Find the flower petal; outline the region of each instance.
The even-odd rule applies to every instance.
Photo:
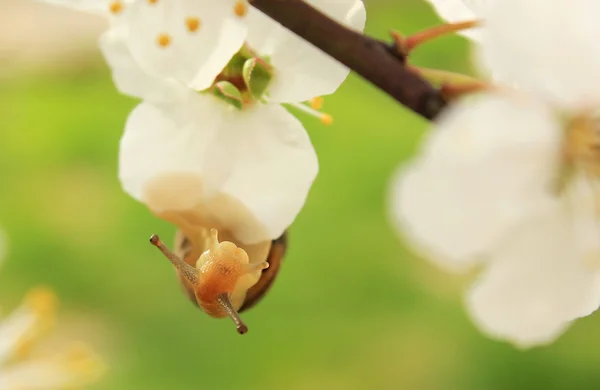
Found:
[[[177,79],[193,89],[202,90],[207,89],[236,52],[241,48],[246,36],[246,29],[242,19],[233,14],[233,2],[228,0],[215,1],[211,0],[154,0],[150,1],[137,1],[126,15],[130,28],[128,42],[132,55],[145,70],[160,77]]]
[[[117,27],[113,28],[101,35],[99,42],[100,48],[104,56],[106,61],[111,68],[113,80],[119,91],[130,96],[141,98],[154,103],[168,103],[181,98],[187,88],[173,80],[161,78],[150,74],[140,68],[140,67],[132,56],[126,42],[129,30],[127,26],[123,25]]]
[[[24,348],[33,343],[44,333],[45,333],[54,321],[54,315],[57,303],[56,297],[53,292],[45,288],[38,288],[31,291],[27,296],[22,305],[7,318],[0,322],[0,367],[7,361],[13,358],[20,349]]]
[[[577,108],[595,106],[600,100],[600,83],[590,82],[597,77],[597,72],[600,67],[600,51],[596,37],[600,35],[600,25],[597,21],[597,17],[600,13],[600,2],[585,0],[558,0],[550,2],[543,0],[522,1],[518,0],[505,0],[496,2],[487,19],[481,47],[482,52],[479,56],[485,69],[489,69],[499,80],[518,85],[533,92],[539,97],[568,108]]]
[[[109,10],[109,0],[39,0],[42,2],[54,5],[62,6],[82,11],[90,12],[95,13],[107,14]]]
[[[0,389],[32,389],[47,390],[71,388],[78,388],[89,384],[99,378],[105,370],[101,360],[87,346],[80,344],[74,344],[70,349],[56,356],[40,358],[24,363],[14,365],[0,372]]]
[[[583,173],[572,178],[564,195],[567,203],[571,218],[570,222],[574,233],[576,248],[579,257],[585,265],[592,269],[600,270],[600,187],[596,177],[588,177]],[[598,305],[590,308],[590,312],[594,311]]]
[[[279,105],[267,105],[263,107],[257,107],[247,113],[245,118],[240,118],[238,128],[243,128],[246,133],[239,141],[242,146],[239,158],[240,162],[231,177],[224,186],[224,192],[241,200],[248,208],[266,227],[270,239],[278,238],[291,224],[305,203],[306,198],[318,171],[318,163],[316,154],[308,136],[301,122]],[[251,237],[252,233],[248,231],[246,242],[260,241]]]
[[[159,108],[146,102],[142,103],[135,108],[128,118],[124,134],[121,140],[119,163],[119,176],[125,190],[136,199],[143,201],[144,188],[148,180],[159,175],[172,172],[193,173],[204,170],[206,160],[205,156],[211,147],[223,120],[223,116],[227,114],[224,105],[211,98],[203,98],[199,96],[194,101],[188,103],[196,108],[196,115],[203,117],[203,121],[195,125],[201,128],[197,131],[193,124],[181,125],[173,118],[168,116]],[[210,185],[214,187],[221,183],[211,182]]]
[[[497,96],[483,96],[476,101],[464,101],[452,108],[442,117],[425,142],[422,154],[415,163],[399,172],[392,184],[392,208],[394,222],[416,249],[444,266],[459,269],[478,261],[479,257],[496,248],[508,232],[524,217],[550,196],[549,187],[553,180],[562,135],[559,125],[544,107],[512,101]]]
[[[121,144],[120,161],[120,177],[126,191],[149,206],[154,212],[174,222],[185,230],[186,225],[196,224],[228,231],[236,238],[246,244],[277,238],[292,222],[302,207],[318,169],[315,152],[301,123],[279,105],[261,105],[242,111],[233,110],[222,102],[208,96],[198,96],[204,101],[198,104],[198,120],[181,129],[159,109],[144,103],[137,107],[131,115]]]
[[[276,73],[269,88],[270,100],[274,102],[292,103],[305,101],[317,96],[331,94],[340,86],[349,73],[349,69],[327,55],[315,47],[270,20],[257,10],[251,9],[248,16],[248,44],[262,56],[268,56],[275,69]],[[366,13],[363,2],[359,0],[312,0],[310,3],[329,16],[343,24],[358,30],[363,31],[366,19]]]
[[[600,272],[590,268],[582,262],[578,252],[576,237],[570,220],[571,215],[561,202],[557,202],[522,225],[494,255],[489,266],[467,297],[467,303],[476,324],[485,332],[494,337],[507,340],[523,348],[551,342],[565,330],[573,319],[590,314],[597,308],[600,302]]]

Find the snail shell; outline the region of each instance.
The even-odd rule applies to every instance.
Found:
[[[269,267],[262,270],[259,281],[248,290],[243,303],[239,310],[239,313],[249,309],[258,303],[267,293],[278,275],[279,269],[287,248],[287,230],[278,238],[269,242],[249,246],[239,245],[246,250],[251,258],[251,262],[260,262],[265,261],[269,263]],[[208,242],[204,245],[194,247],[191,242],[180,229],[176,232],[174,252],[188,264],[194,267],[200,255],[208,249]],[[189,281],[179,274],[178,276],[182,285],[184,292],[193,303],[198,306],[193,286],[191,285]],[[235,242],[235,240],[229,239],[229,241]]]

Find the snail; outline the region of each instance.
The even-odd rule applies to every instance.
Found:
[[[185,292],[192,302],[208,315],[214,318],[231,317],[239,334],[244,334],[249,330],[238,314],[252,307],[264,296],[271,286],[278,273],[281,261],[285,253],[287,241],[287,233],[272,241],[257,245],[246,245],[245,249],[231,241],[219,241],[219,232],[214,228],[206,231],[202,239],[195,241],[202,243],[195,245],[179,230],[176,237],[175,252],[171,251],[160,239],[157,235],[151,235],[150,243],[155,246],[166,256],[176,269]]]

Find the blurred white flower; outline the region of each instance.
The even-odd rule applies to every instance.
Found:
[[[45,390],[75,388],[86,385],[98,379],[104,371],[99,359],[83,344],[74,344],[62,352],[48,356],[37,356],[32,352],[32,348],[54,323],[54,315],[57,302],[56,298],[52,292],[44,288],[40,288],[30,292],[21,306],[8,316],[0,321],[0,390],[19,390],[23,389],[38,390]]]
[[[550,2],[542,0],[503,0],[495,3],[488,18],[477,57],[481,59],[483,67],[491,70],[497,80],[505,83],[514,84],[532,93],[537,97],[561,108],[573,111],[584,109],[595,109],[600,102],[600,83],[594,82],[600,68],[600,46],[596,38],[600,33],[600,24],[595,16],[600,15],[600,2],[585,0],[554,0]]]
[[[575,318],[590,315],[600,304],[600,126],[592,110],[600,103],[596,88],[580,81],[593,79],[597,59],[589,36],[572,32],[594,28],[587,15],[600,10],[600,6],[584,0],[531,1],[502,0],[488,16],[488,24],[481,43],[482,57],[488,59],[488,65],[510,82],[517,82],[531,92],[531,96],[491,93],[462,101],[443,115],[426,141],[422,153],[412,165],[398,174],[393,192],[395,222],[414,246],[424,255],[447,267],[459,269],[485,262],[487,267],[467,296],[467,304],[475,322],[488,334],[524,347],[551,342],[566,329]],[[561,23],[567,27],[560,31],[570,38],[570,59],[550,56],[550,47],[556,43],[555,30]],[[536,67],[535,55],[547,61],[547,68]],[[568,7],[577,7],[578,11],[568,11]],[[545,9],[544,17],[540,18],[540,9]],[[519,8],[518,16],[510,10]]]
[[[427,0],[433,7],[439,16],[448,23],[455,23],[468,21],[481,20],[485,13],[485,7],[494,0]],[[461,31],[458,33],[475,41],[479,41],[481,37],[481,28],[474,28]]]

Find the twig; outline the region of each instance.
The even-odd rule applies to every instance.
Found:
[[[302,0],[250,0],[251,4],[256,8],[305,40],[309,42],[354,71],[392,97],[401,104],[427,119],[434,119],[442,110],[446,104],[439,91],[418,75],[405,68],[405,59],[399,53],[393,45],[369,37],[348,28],[333,20]]]

